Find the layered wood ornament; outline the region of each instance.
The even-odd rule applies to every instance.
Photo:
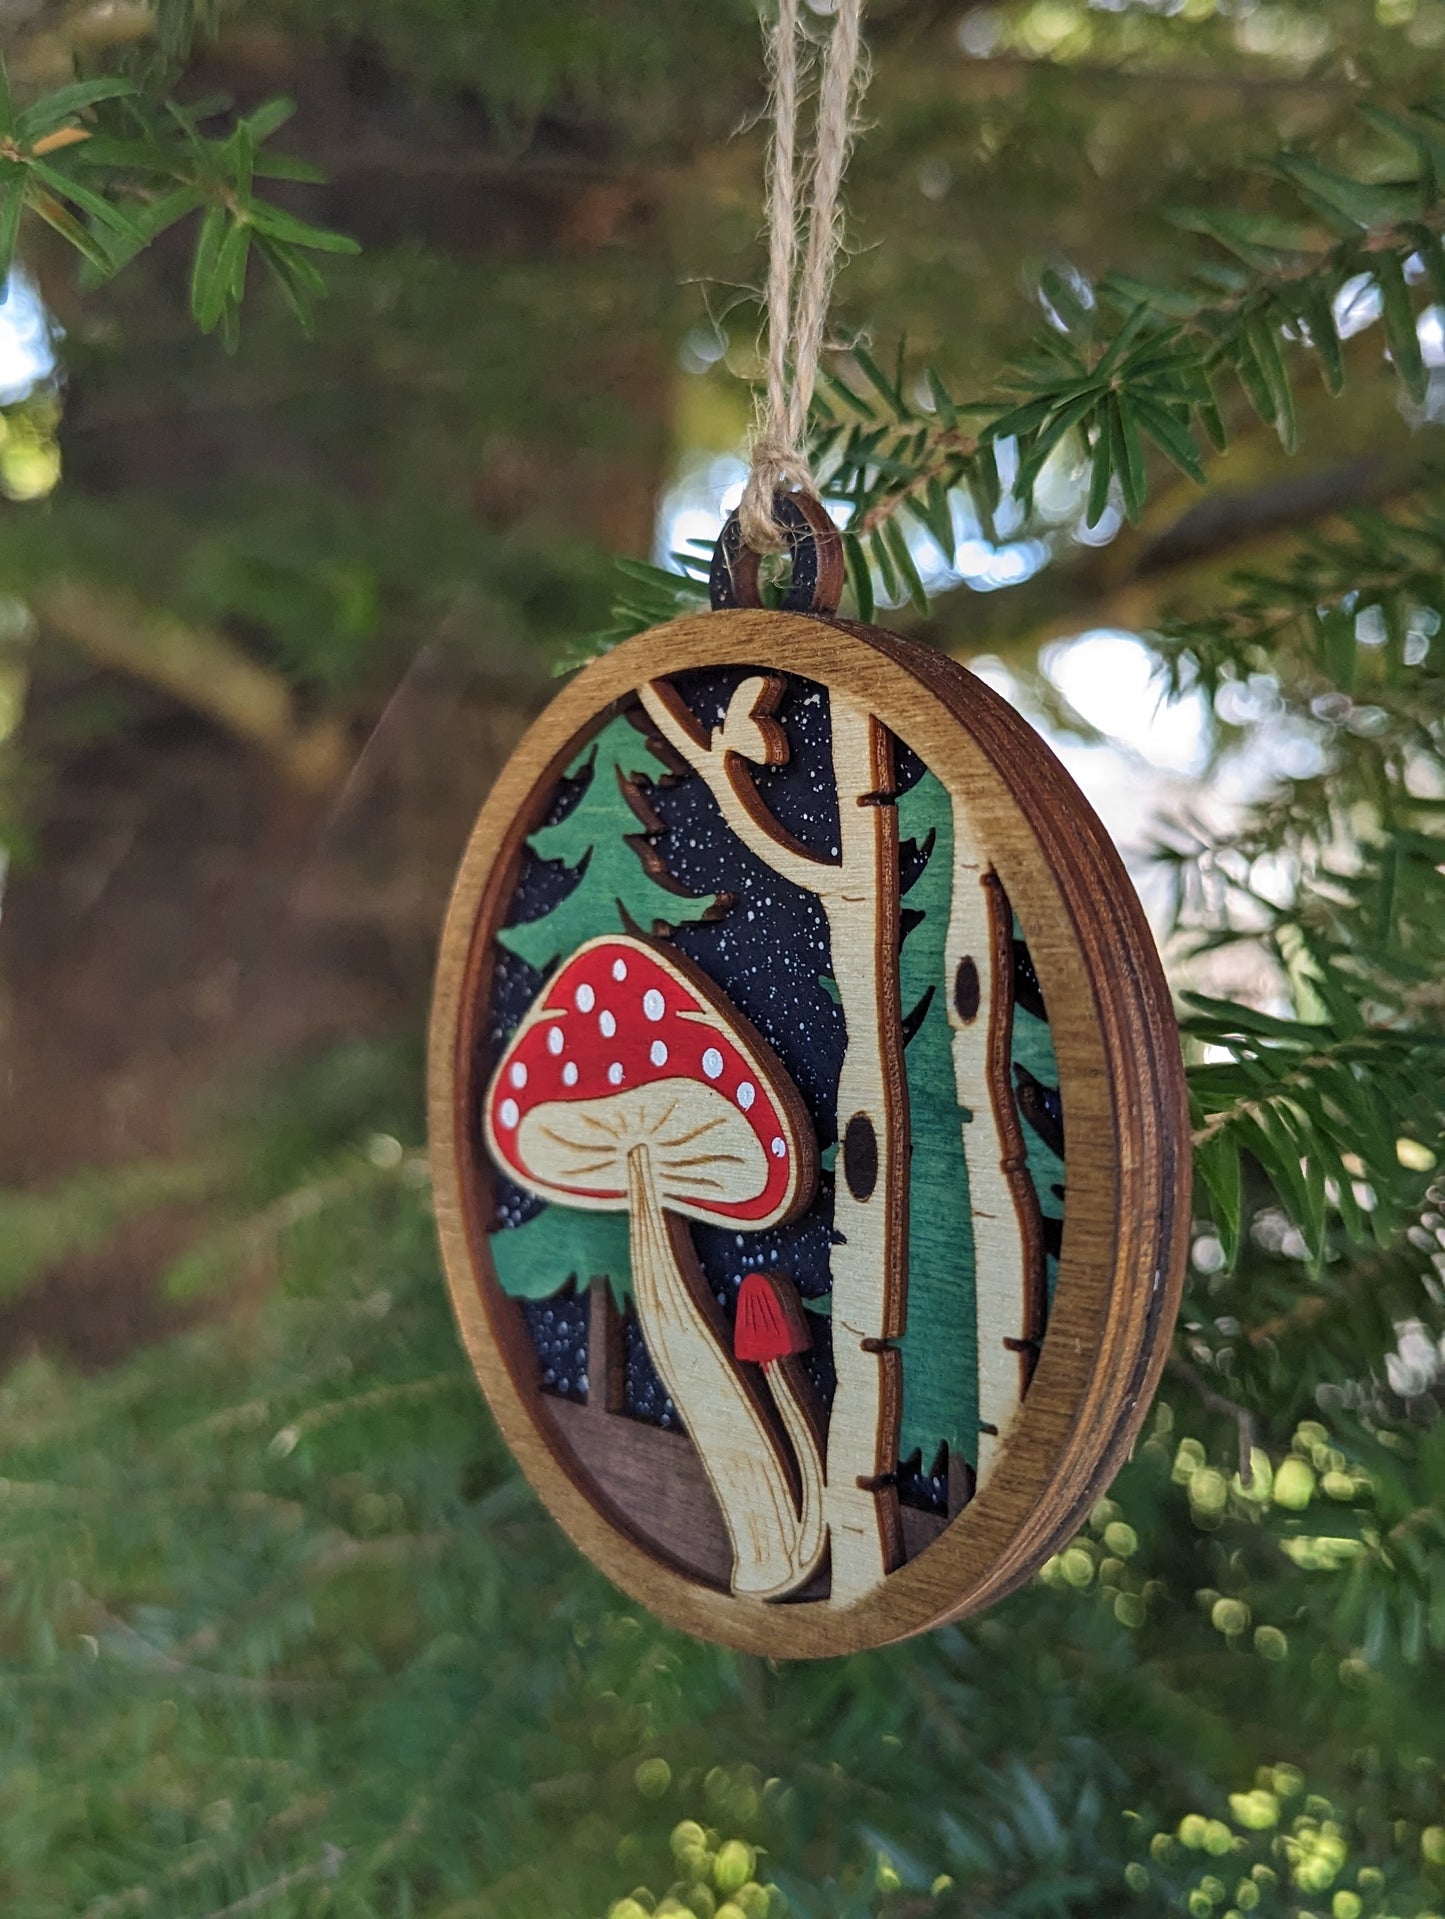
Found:
[[[713,610],[628,641],[581,672],[534,725],[488,799],[466,851],[443,938],[431,1036],[432,1141],[438,1225],[459,1323],[491,1406],[524,1471],[576,1542],[628,1592],[679,1627],[763,1654],[810,1657],[889,1642],[979,1607],[1012,1589],[1073,1531],[1133,1440],[1168,1346],[1188,1240],[1189,1138],[1177,1034],[1152,938],[1108,835],[1053,755],[1009,706],[960,666],[883,631],[833,619],[842,573],[836,535],[816,502],[779,497],[795,546],[788,608],[758,608],[757,564],[729,523],[713,566]]]

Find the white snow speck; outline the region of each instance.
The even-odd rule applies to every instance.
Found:
[[[787,1148],[786,1143],[782,1137],[775,1137],[770,1145],[774,1157],[781,1159],[787,1157]]]
[[[611,971],[613,979],[620,982],[626,979],[628,969],[625,961],[620,958],[614,961]]]
[[[718,1049],[710,1047],[704,1051],[701,1062],[704,1073],[711,1080],[716,1080],[722,1073],[724,1066],[723,1057]]]
[[[562,1078],[564,1085],[570,1087],[576,1085],[578,1078],[578,1068],[575,1062],[568,1061],[563,1067]]]
[[[583,983],[576,988],[575,999],[575,1004],[578,1010],[584,1013],[590,1012],[595,1004],[595,995],[593,989],[590,985]]]
[[[661,1040],[655,1040],[651,1045],[649,1055],[652,1064],[657,1067],[661,1067],[666,1064],[669,1056],[667,1045]]]
[[[659,1021],[664,1017],[665,1005],[663,994],[653,987],[645,992],[643,998],[643,1010],[647,1020],[655,1022]]]
[[[513,1087],[520,1090],[526,1085],[528,1074],[526,1065],[521,1060],[513,1063],[509,1071],[510,1082]]]
[[[547,1041],[547,1051],[554,1056],[560,1055],[564,1046],[564,1035],[559,1025],[554,1025],[548,1030]]]
[[[510,1097],[502,1101],[498,1111],[499,1122],[504,1128],[511,1129],[517,1125],[519,1118],[519,1108],[517,1102]]]
[[[610,1085],[616,1086],[621,1084],[624,1076],[622,1064],[618,1062],[614,1062],[608,1066],[607,1078]]]
[[[599,1028],[603,1037],[610,1038],[616,1034],[616,1019],[610,1010],[604,1010],[599,1016]]]
[[[754,1103],[756,1095],[756,1089],[751,1082],[743,1081],[738,1086],[736,1096],[738,1105],[745,1111],[749,1110]]]

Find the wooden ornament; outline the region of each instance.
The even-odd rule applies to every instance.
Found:
[[[1177,1033],[1155,948],[1127,876],[1101,825],[1054,756],[1009,706],[959,665],[886,632],[808,612],[756,608],[756,567],[724,536],[712,591],[722,606],[623,643],[577,676],[538,719],[500,778],[471,835],[443,935],[431,1032],[431,1129],[438,1224],[458,1321],[490,1404],[525,1473],[578,1545],[631,1595],[680,1628],[764,1655],[815,1657],[890,1642],[986,1605],[1017,1585],[1075,1530],[1137,1432],[1168,1348],[1188,1244],[1189,1133]],[[827,520],[802,510],[791,530],[812,558],[793,573],[808,609],[835,601],[839,575]]]

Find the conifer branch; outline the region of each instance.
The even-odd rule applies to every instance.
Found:
[[[1282,153],[1267,172],[1281,210],[1265,214],[1180,209],[1173,218],[1217,254],[1176,284],[1116,272],[1091,285],[1080,275],[1048,270],[1038,286],[1047,321],[994,393],[965,400],[952,394],[935,369],[911,370],[903,347],[887,372],[860,341],[840,352],[815,402],[809,460],[843,529],[854,611],[869,620],[878,598],[928,611],[929,598],[912,545],[925,533],[950,567],[956,556],[960,512],[991,542],[1005,501],[1027,523],[1041,471],[1054,457],[1082,459],[1089,473],[1083,525],[1096,527],[1116,497],[1130,523],[1140,524],[1161,463],[1203,487],[1212,461],[1234,439],[1241,407],[1293,452],[1298,444],[1302,381],[1313,372],[1329,396],[1343,390],[1354,318],[1340,307],[1346,293],[1378,300],[1391,369],[1411,405],[1423,404],[1430,382],[1418,335],[1419,294],[1445,306],[1445,114],[1427,105],[1401,114],[1361,110],[1383,149],[1412,156],[1384,180],[1377,166],[1352,177],[1297,153]],[[619,600],[614,626],[590,639],[560,670],[698,602],[696,555],[676,556],[682,575],[626,562],[632,589]],[[1005,488],[998,458],[1006,448],[1014,473]],[[635,595],[645,576],[646,604]]]

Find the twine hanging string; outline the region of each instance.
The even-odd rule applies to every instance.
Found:
[[[774,494],[793,489],[818,491],[805,455],[806,432],[842,233],[841,184],[853,138],[857,103],[866,79],[861,36],[862,0],[836,0],[836,18],[824,57],[811,168],[811,199],[804,232],[798,156],[798,105],[806,41],[800,21],[800,0],[778,0],[778,16],[769,38],[773,135],[768,177],[769,274],[767,292],[766,394],[763,417],[751,443],[749,473],[739,509],[740,530],[746,543],[760,554],[780,550],[786,541],[774,515]]]

